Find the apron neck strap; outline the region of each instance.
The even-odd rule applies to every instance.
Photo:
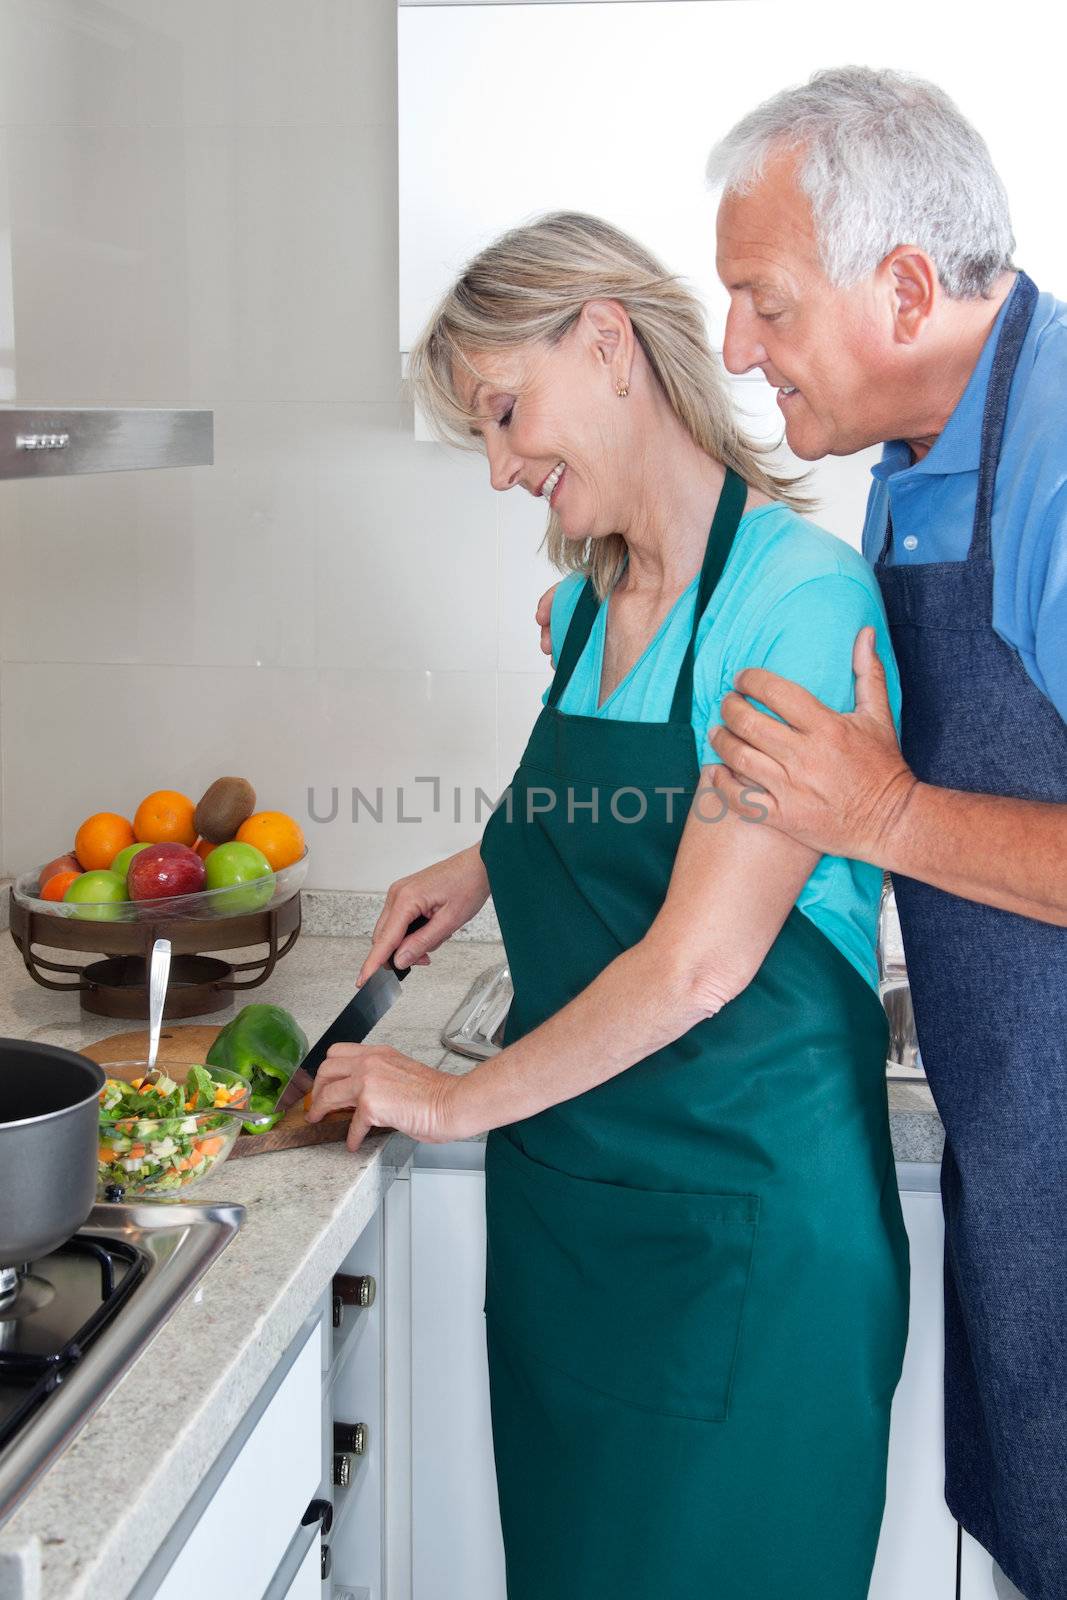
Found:
[[[587,577],[570,620],[546,704],[551,707],[556,706],[570,678],[590,633],[599,606],[592,580]]]
[[[977,498],[969,558],[989,559],[991,555],[991,527],[995,482],[1005,428],[1009,394],[1021,351],[1036,305],[1038,290],[1026,273],[1020,270],[1010,295],[1000,333],[988,386],[983,417]]]
[[[991,527],[994,491],[1002,444],[1011,385],[1038,297],[1037,287],[1024,271],[1019,271],[1006,305],[989,378],[983,415],[975,515],[967,559],[988,560],[991,556]],[[894,537],[891,510],[888,514],[885,535],[878,561],[883,564],[887,561]]]
[[[743,513],[748,490],[745,482],[732,468],[728,468],[709,534],[700,576],[691,632],[685,656],[678,673],[670,714],[669,722],[689,724],[691,718],[696,635],[700,621],[723,572]]]
[[[670,721],[688,723],[691,715],[696,630],[726,564],[747,498],[747,484],[728,466],[708,538],[701,570],[693,624],[684,659],[680,667],[672,702]],[[590,634],[599,606],[591,579],[587,578],[571,618],[547,701],[548,706],[556,707]]]

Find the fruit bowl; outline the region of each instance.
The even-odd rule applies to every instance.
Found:
[[[117,1189],[122,1189],[122,1199],[182,1200],[227,1158],[241,1130],[241,1121],[208,1108],[177,1114],[170,1108],[161,1115],[145,1107],[134,1114],[107,1114],[102,1103],[99,1132],[98,1191],[101,1198],[118,1198]],[[228,1069],[196,1063],[167,1063],[159,1067],[157,1072],[181,1087],[186,1085],[194,1066],[202,1067],[217,1086],[234,1110],[246,1105],[251,1095],[249,1081]],[[132,1086],[148,1070],[144,1061],[105,1064],[107,1078]],[[103,1103],[110,1090],[107,1085],[100,1096]]]
[[[35,874],[23,875],[9,891],[10,934],[32,979],[42,987],[61,993],[78,993],[82,1010],[95,1015],[141,1020],[148,1017],[148,965],[155,938],[168,938],[174,952],[164,1014],[167,1019],[205,1015],[229,1009],[237,992],[264,984],[300,935],[303,899],[298,885],[308,870],[306,857],[266,881],[165,899],[101,904],[44,902],[37,895]],[[270,890],[270,901],[258,909],[242,910],[226,897],[257,888]],[[75,965],[45,956],[41,949],[98,953],[105,958]],[[234,952],[254,946],[266,948],[249,960],[234,960]],[[99,918],[76,914],[95,910],[109,913]],[[224,952],[223,959],[205,952]]]
[[[301,887],[307,875],[309,853],[306,848],[302,857],[291,865],[260,880],[235,886],[152,899],[97,903],[91,902],[70,903],[40,899],[37,871],[26,873],[17,878],[12,888],[13,900],[26,911],[45,916],[99,923],[150,923],[155,925],[167,920],[235,917],[278,907],[290,899]]]

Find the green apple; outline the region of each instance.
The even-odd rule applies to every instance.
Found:
[[[71,883],[64,896],[64,903],[78,905],[76,916],[90,920],[117,920],[120,916],[119,906],[129,900],[124,878],[111,870],[93,870],[83,874]]]
[[[266,855],[256,847],[242,842],[234,841],[217,845],[205,860],[205,887],[206,891],[223,890],[228,892],[218,894],[213,903],[215,909],[225,914],[244,914],[258,910],[269,904],[273,896],[275,884],[274,874]]]
[[[141,851],[150,847],[149,842],[138,842],[129,845],[120,850],[111,863],[108,870],[122,878],[123,882],[126,882],[130,863],[135,855]]]

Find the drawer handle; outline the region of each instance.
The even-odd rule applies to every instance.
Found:
[[[343,1325],[345,1307],[365,1309],[373,1305],[376,1297],[376,1284],[374,1278],[368,1275],[336,1274],[332,1284],[332,1319],[334,1328],[338,1329]]]
[[[332,1503],[326,1499],[316,1498],[310,1502],[301,1520],[301,1526],[310,1526],[316,1522],[320,1522],[320,1532],[325,1535],[329,1533],[332,1526],[334,1512]]]

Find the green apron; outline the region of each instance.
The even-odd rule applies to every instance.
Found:
[[[862,1600],[867,1593],[883,1510],[889,1414],[907,1333],[908,1256],[891,1152],[885,1083],[886,1021],[876,995],[843,955],[794,907],[752,983],[717,1015],[597,1088],[489,1135],[486,1151],[487,1257],[486,1310],[493,1434],[510,1600]],[[691,721],[693,637],[678,678],[669,722],[652,725],[561,713],[557,703],[587,639],[598,605],[587,581],[569,628],[552,688],[507,795],[490,819],[481,845],[515,990],[504,1043],[518,1039],[567,1004],[648,930],[663,901],[699,773]],[[708,537],[693,632],[719,580],[745,503],[745,485],[730,472]]]

